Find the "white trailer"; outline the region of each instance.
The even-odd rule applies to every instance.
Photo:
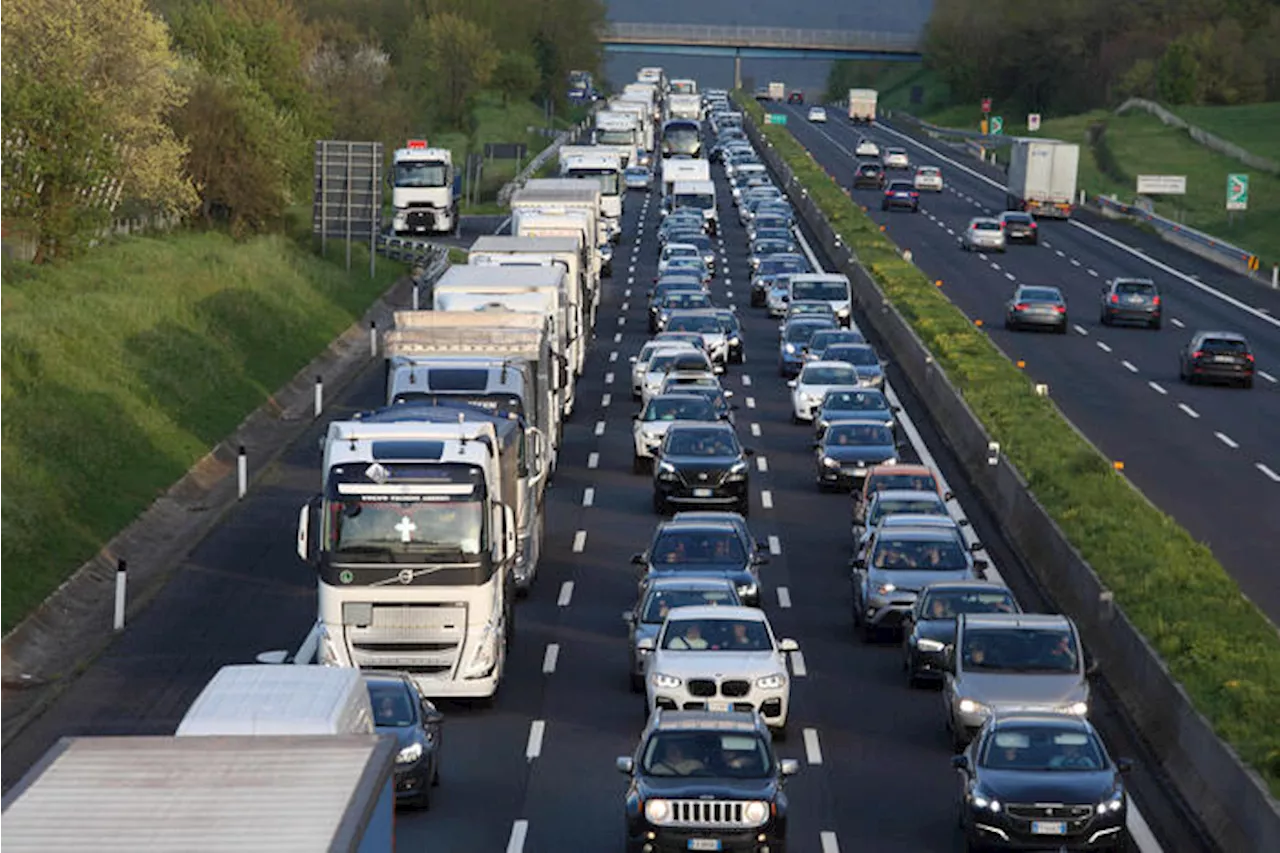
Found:
[[[564,178],[593,181],[598,185],[601,193],[601,209],[604,222],[613,242],[619,242],[621,235],[621,222],[623,203],[623,164],[621,148],[609,146],[562,146],[559,152],[560,166],[560,176]]]
[[[878,90],[870,89],[849,89],[848,94],[848,118],[855,123],[873,123],[876,117],[878,98]]]
[[[1011,145],[1006,202],[1006,209],[1027,211],[1037,217],[1070,218],[1076,200],[1080,150],[1077,144],[1053,140],[1018,138]]]
[[[626,168],[638,156],[637,151],[642,147],[641,117],[638,111],[618,111],[607,109],[596,112],[594,119],[595,125],[592,137],[592,141],[595,146],[607,147],[618,152],[622,160],[622,167]],[[573,148],[582,146],[564,146]]]

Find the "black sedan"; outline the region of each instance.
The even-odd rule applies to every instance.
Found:
[[[788,254],[794,252],[794,245],[791,241],[767,238],[758,238],[752,242],[750,249],[750,267],[753,272],[759,268],[763,260],[769,256],[781,254]]]
[[[425,810],[430,806],[431,788],[439,784],[441,732],[443,716],[428,699],[422,695],[410,675],[404,672],[365,670],[362,675],[369,693],[372,705],[376,732],[380,735],[393,735],[398,741],[398,750],[394,772],[396,800]]]
[[[881,204],[881,210],[888,211],[900,208],[904,208],[914,213],[919,212],[919,192],[915,189],[913,181],[894,181],[885,189]]]
[[[1007,243],[1023,242],[1035,245],[1038,241],[1038,234],[1037,223],[1031,214],[1020,211],[1008,211],[1000,214],[999,221]]]
[[[876,162],[864,162],[858,166],[853,179],[853,189],[882,189],[885,184],[885,173],[882,165]]]
[[[617,758],[617,769],[629,778],[624,807],[628,853],[669,853],[673,851],[706,850],[752,853],[763,850],[783,851],[786,844],[788,803],[782,779],[799,771],[798,760],[777,758],[768,729],[762,717],[750,712],[658,711],[651,716],[633,755]]]
[[[922,590],[910,614],[906,617],[903,627],[903,666],[910,686],[915,686],[925,679],[942,679],[944,671],[945,649],[955,641],[957,615],[971,613],[1019,613],[1021,609],[1009,589],[1000,584],[983,581],[957,581],[933,584]]]
[[[731,425],[701,425],[676,425],[669,429],[658,452],[658,462],[654,469],[653,503],[655,513],[666,514],[672,506],[728,507],[747,517],[749,511],[749,466],[746,458],[755,452],[741,446]]]
[[[758,544],[742,537],[739,522],[721,518],[708,518],[700,512],[692,516],[684,515],[658,525],[647,552],[632,556],[632,564],[641,567],[639,585],[642,590],[654,578],[672,576],[722,577],[733,583],[740,599],[748,606],[760,606],[760,567],[770,561],[759,551]]]
[[[897,461],[897,445],[893,429],[881,421],[855,421],[840,421],[831,425],[814,444],[816,460],[816,480],[820,490],[826,490],[832,487],[850,489],[864,478],[868,470],[877,465]]]
[[[1061,292],[1057,287],[1024,285],[1018,287],[1006,305],[1005,328],[1011,330],[1026,328],[1047,328],[1059,334],[1065,334],[1068,326],[1067,304]]]
[[[1112,760],[1090,722],[1078,716],[1053,714],[1019,714],[998,717],[984,727],[965,752],[951,759],[961,780],[960,821],[971,849],[989,846],[1001,849],[1124,850],[1128,843],[1126,825],[1128,801],[1122,777],[1132,766],[1127,759]]]

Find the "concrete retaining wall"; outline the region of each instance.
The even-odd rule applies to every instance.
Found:
[[[988,464],[988,433],[911,327],[836,234],[787,165],[765,141],[748,116],[746,130],[824,251],[851,280],[853,297],[935,423],[1001,527],[1002,533],[1061,611],[1074,619],[1129,718],[1143,735],[1185,801],[1191,804],[1210,837],[1225,851],[1280,850],[1280,808],[1261,779],[1215,733],[1148,642],[1121,611],[1104,600],[1105,586],[1032,494],[1018,471],[1002,456],[996,465]]]

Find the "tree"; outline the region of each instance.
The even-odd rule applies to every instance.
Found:
[[[1170,45],[1159,63],[1157,75],[1158,92],[1162,101],[1175,105],[1193,103],[1196,97],[1198,88],[1198,64],[1192,46],[1181,40]]]
[[[419,19],[414,26],[426,32],[426,53],[424,67],[431,97],[442,119],[450,126],[467,129],[475,95],[489,83],[498,62],[498,54],[487,31],[473,22],[452,13],[443,13],[429,20]]]
[[[503,95],[503,105],[507,105],[510,99],[520,100],[530,97],[539,86],[540,72],[536,60],[526,52],[512,52],[508,51],[500,56],[493,75],[492,83]]]
[[[177,63],[165,24],[149,11],[144,0],[101,0],[92,4],[71,0],[10,0],[3,22],[4,214],[31,225],[37,245],[36,262],[57,256],[104,222],[116,200],[127,197],[165,214],[186,213],[195,203],[194,191],[182,172],[183,147],[164,121],[166,113],[185,102],[186,94],[173,75]]]

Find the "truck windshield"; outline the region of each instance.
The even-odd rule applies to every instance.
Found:
[[[395,164],[394,180],[397,188],[438,188],[447,186],[448,172],[448,166],[440,162],[400,162]]]
[[[596,134],[596,144],[601,145],[622,145],[629,146],[635,144],[634,132],[630,130],[604,129],[597,129]]]
[[[675,207],[682,208],[695,208],[701,210],[709,210],[715,208],[715,199],[713,195],[705,194],[687,194],[681,193],[674,196],[673,203]]]
[[[613,170],[576,169],[570,169],[567,176],[578,179],[596,179],[604,196],[615,196],[619,194],[620,190],[619,174]]]
[[[846,300],[850,299],[848,283],[840,282],[829,282],[817,281],[807,282],[792,280],[792,298],[796,300],[812,300],[831,301]]]
[[[423,496],[419,499],[399,501],[374,500],[369,496],[350,495],[340,499],[327,501],[328,540],[329,550],[336,556],[363,557],[380,554],[390,556],[405,554],[428,557],[434,561],[451,562],[471,562],[487,547],[483,503],[476,500],[450,500],[441,496]]]
[[[664,154],[696,156],[700,150],[700,133],[696,123],[691,121],[670,125],[664,129],[662,143]]]

